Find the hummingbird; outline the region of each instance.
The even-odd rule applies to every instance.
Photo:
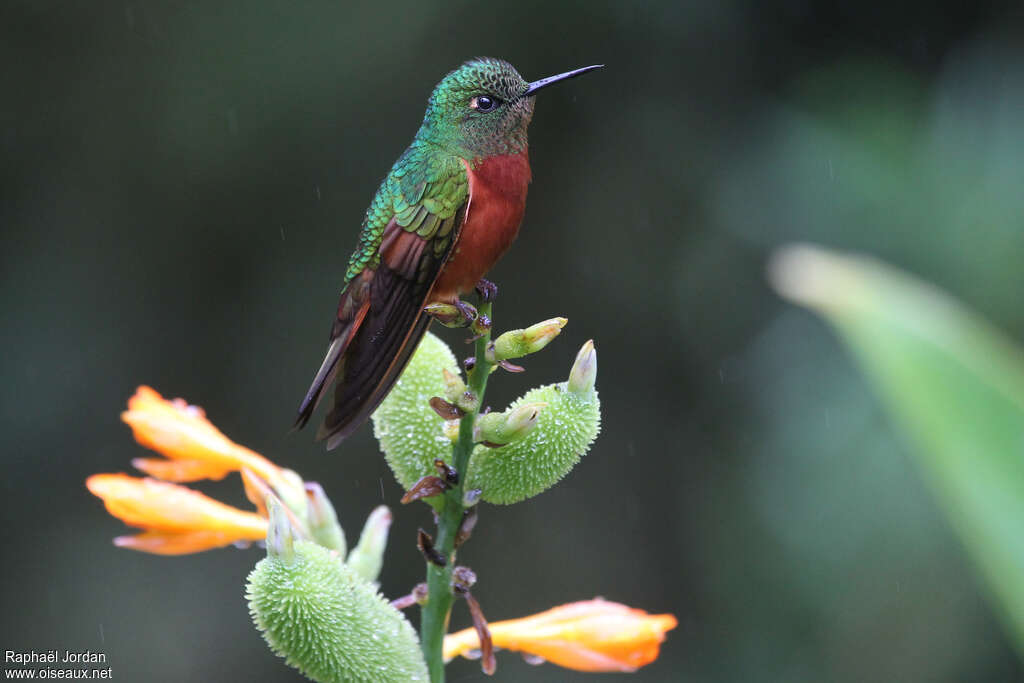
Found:
[[[531,173],[528,156],[527,129],[533,114],[536,93],[546,87],[602,67],[596,64],[528,83],[509,62],[493,58],[475,58],[447,74],[432,91],[422,123],[411,144],[395,162],[367,209],[355,251],[349,260],[325,358],[299,408],[294,428],[303,428],[328,388],[334,384],[333,404],[317,434],[317,440],[327,440],[327,450],[333,449],[367,419],[393,387],[434,317],[449,326],[468,326],[475,318],[475,309],[459,297],[476,289],[485,300],[493,296],[497,288],[483,278],[516,238],[522,221]]]

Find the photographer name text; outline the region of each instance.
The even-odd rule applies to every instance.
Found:
[[[105,663],[107,658],[105,653],[88,650],[80,651],[51,649],[43,651],[30,650],[21,652],[12,650],[5,650],[5,662],[18,664],[43,663]]]

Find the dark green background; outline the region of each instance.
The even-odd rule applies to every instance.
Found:
[[[683,3],[567,3],[5,2],[0,9],[0,310],[3,549],[1,650],[87,649],[105,652],[117,681],[299,681],[266,647],[249,623],[241,586],[262,551],[229,550],[166,559],[115,549],[109,539],[125,531],[82,486],[91,472],[128,471],[130,458],[143,454],[117,415],[140,382],[202,405],[225,433],[326,486],[353,541],[369,509],[383,501],[397,512],[381,589],[399,596],[424,575],[413,535],[430,521],[424,507],[398,507],[400,494],[366,427],[331,454],[287,428],[324,349],[344,265],[375,187],[418,127],[426,98],[438,79],[469,56],[503,56],[531,79],[600,61],[606,70],[541,93],[530,135],[534,180],[522,236],[491,276],[501,288],[495,310],[499,329],[565,314],[571,321],[559,341],[526,362],[526,375],[497,377],[488,402],[500,406],[532,385],[563,378],[581,342],[597,340],[605,427],[592,452],[560,486],[525,504],[483,510],[476,534],[460,557],[481,577],[475,593],[492,620],[598,595],[680,618],[658,661],[632,679],[721,681],[1010,680],[1023,672],[979,581],[899,436],[826,326],[777,300],[763,280],[764,260],[775,246],[800,239],[873,253],[936,282],[1023,339],[1024,23],[1013,3],[703,1]],[[534,669],[508,653],[499,656],[498,680],[590,680],[549,665]],[[476,664],[460,661],[450,666],[451,681],[484,680]],[[204,490],[241,506],[237,477]],[[463,334],[442,333],[459,350]],[[469,623],[460,606],[452,625]]]

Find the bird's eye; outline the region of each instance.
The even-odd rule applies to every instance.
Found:
[[[481,112],[488,112],[494,110],[500,104],[500,100],[486,95],[482,95],[473,98],[470,104],[471,107]]]

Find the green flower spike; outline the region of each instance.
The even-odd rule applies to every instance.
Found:
[[[543,386],[530,391],[512,404],[508,413],[530,404],[543,403],[548,405],[537,415],[536,424],[524,438],[499,448],[476,447],[471,458],[466,490],[481,489],[483,501],[499,504],[514,503],[536,495],[551,487],[567,474],[587,451],[597,436],[600,428],[600,405],[595,386],[597,370],[596,350],[591,340],[580,349],[567,382]]]
[[[375,588],[340,560],[338,554],[309,541],[294,540],[289,522],[275,498],[268,502],[270,521],[267,543],[268,556],[259,562],[249,576],[246,596],[254,621],[273,651],[306,676],[321,683],[404,683],[429,679],[416,634],[404,616],[376,592]]]
[[[445,397],[453,383],[441,370],[447,370],[450,376],[457,377],[459,372],[455,356],[444,342],[434,335],[428,332],[413,355],[411,360],[392,390],[373,415],[374,432],[387,461],[401,486],[407,490],[421,478],[434,473],[434,460],[451,458],[451,440],[443,434],[444,420],[436,414],[429,404],[431,397]]]

